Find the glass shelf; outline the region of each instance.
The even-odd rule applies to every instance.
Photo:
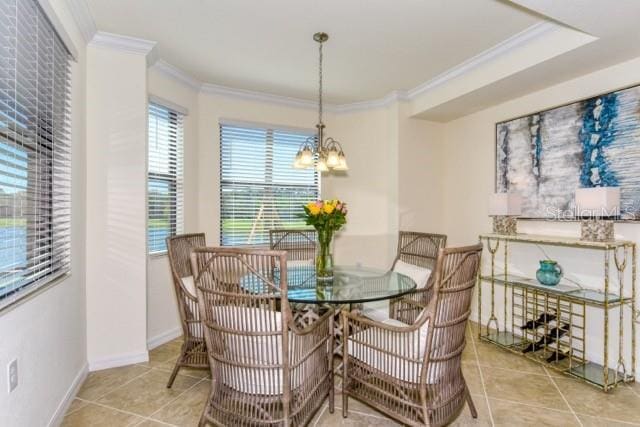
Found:
[[[604,305],[606,299],[604,292],[598,290],[588,289],[581,289],[574,286],[561,283],[555,286],[548,286],[540,284],[537,280],[515,275],[507,275],[506,281],[507,285],[533,289],[554,295],[558,295],[565,298],[583,301],[591,305]],[[630,301],[630,298],[622,298],[618,295],[610,292],[608,295],[608,304],[617,304]],[[505,284],[504,274],[494,277],[495,282],[501,284]],[[482,276],[482,281],[491,282],[491,276]]]
[[[616,240],[601,242],[586,241],[576,237],[564,236],[555,236],[528,234],[522,233],[511,235],[488,233],[478,236],[482,239],[493,239],[512,242],[516,242],[562,246],[578,247],[604,250],[628,246],[630,247],[635,246],[634,242],[626,240]]]
[[[569,375],[583,380],[599,387],[603,387],[608,383],[607,387],[611,387],[619,383],[632,381],[633,379],[629,377],[625,377],[622,373],[618,373],[617,381],[615,381],[615,369],[608,368],[608,376],[607,383],[604,380],[604,369],[602,365],[587,361],[584,363],[574,358],[571,366],[569,366],[569,358],[550,364],[546,360],[551,353],[546,349],[542,349],[536,352],[523,354],[522,349],[529,345],[530,341],[521,336],[516,335],[509,332],[502,332],[490,331],[488,334],[480,336],[482,340],[487,341],[513,352],[524,356],[529,359]]]

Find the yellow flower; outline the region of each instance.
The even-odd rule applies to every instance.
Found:
[[[319,214],[321,209],[317,206],[315,202],[311,202],[307,204],[307,207],[311,215],[315,216]]]
[[[323,205],[323,209],[326,214],[331,214],[335,209],[335,205],[332,203],[326,203]]]

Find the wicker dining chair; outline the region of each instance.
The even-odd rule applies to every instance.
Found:
[[[287,252],[287,260],[289,264],[296,263],[313,265],[315,256],[317,237],[317,232],[312,229],[269,229],[270,244],[270,248],[274,250],[282,250]]]
[[[404,321],[416,317],[416,307],[411,304],[400,304],[406,299],[426,304],[430,298],[432,293],[433,275],[428,272],[433,272],[439,249],[446,247],[447,235],[408,231],[399,231],[398,242],[396,255],[390,270],[396,270],[402,273],[406,273],[406,269],[419,271],[412,276],[422,275],[421,269],[428,278],[427,283],[419,283],[417,289],[410,294],[389,300],[388,309],[384,310],[380,308],[375,304],[365,304],[363,310],[366,315],[374,320],[381,321],[388,318]]]
[[[473,417],[478,417],[461,369],[461,359],[465,344],[465,330],[470,311],[473,291],[479,269],[482,244],[467,247],[440,249],[435,266],[433,284],[433,295],[427,306],[409,299],[403,300],[400,304],[421,306],[421,311],[410,325],[393,319],[382,322],[377,322],[353,312],[342,311],[343,333],[347,338],[343,344],[344,363],[343,368],[343,417],[348,416],[348,397],[356,398],[404,424],[416,426],[440,426],[448,424],[456,418],[467,402]]]
[[[180,353],[166,387],[171,387],[181,367],[185,367],[205,369],[209,367],[203,330],[200,319],[191,267],[190,254],[194,248],[207,246],[204,232],[195,234],[186,234],[167,237],[166,242],[167,250],[178,307],[184,339]]]
[[[329,396],[329,409],[333,412],[334,404],[332,341],[334,310],[328,310],[314,323],[302,329],[295,327],[287,298],[287,279],[286,252],[282,251],[229,248],[198,248],[192,254],[192,268],[195,274],[200,311],[204,327],[213,385],[199,425],[306,425]]]

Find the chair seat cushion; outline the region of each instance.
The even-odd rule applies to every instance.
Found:
[[[288,268],[303,267],[314,266],[314,259],[302,259],[300,260],[287,260],[287,266]]]
[[[239,331],[238,335],[228,332],[224,332],[225,359],[244,365],[268,365],[273,366],[263,368],[236,366],[220,366],[222,382],[234,389],[243,393],[265,395],[278,395],[283,393],[282,348],[282,320],[281,313],[265,309],[248,307],[227,306],[215,306],[213,316],[222,327]],[[260,333],[278,333],[274,335],[260,335]],[[240,334],[251,332],[252,336]]]
[[[365,364],[392,377],[411,383],[419,383],[422,364],[425,353],[428,331],[428,324],[426,323],[414,332],[392,333],[375,328],[370,328],[358,332],[350,337],[348,341],[348,348],[349,356],[359,360]],[[392,319],[387,319],[380,323],[400,327],[408,327],[405,323]],[[427,384],[433,384],[438,381],[439,375],[433,373],[427,379]],[[417,361],[406,360],[407,357]],[[404,358],[399,356],[401,351]],[[377,347],[373,348],[368,345]]]
[[[407,263],[401,260],[398,260],[395,265],[393,269],[394,272],[402,274],[411,278],[416,284],[418,289],[424,288],[427,284],[429,278],[432,272],[432,270],[426,267],[422,267]]]
[[[398,260],[393,269],[394,272],[402,274],[411,278],[416,284],[418,289],[425,288],[431,274],[431,269],[425,267],[421,267]],[[380,322],[389,320],[389,308],[377,307],[375,303],[365,303],[363,306],[363,315],[373,320]]]
[[[194,297],[196,297],[196,291],[195,284],[193,276],[186,276],[181,278],[182,283],[188,293]]]
[[[364,303],[363,306],[362,314],[366,317],[378,322],[384,322],[391,319],[389,317],[389,309],[385,307],[380,307],[374,304],[370,303]]]

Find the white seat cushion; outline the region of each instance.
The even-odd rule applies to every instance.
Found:
[[[193,276],[186,276],[181,278],[182,283],[188,293],[194,297],[196,297],[196,290]]]
[[[398,260],[395,265],[393,269],[394,272],[402,274],[411,278],[416,284],[418,290],[425,287],[432,272],[432,270],[428,268],[418,266],[411,264]]]
[[[226,328],[249,332],[278,332],[277,335],[251,337],[225,333],[225,343],[226,359],[246,364],[275,365],[282,365],[282,322],[281,313],[259,308],[255,308],[231,306],[215,306],[213,314],[218,321],[216,323]],[[234,367],[230,371],[223,367],[222,381],[231,388],[248,394],[272,395],[283,394],[283,379],[281,366],[272,368],[274,369]]]
[[[393,377],[408,382],[415,383],[419,382],[422,363],[424,357],[428,332],[428,321],[423,326],[414,332],[377,334],[377,328],[371,328],[358,332],[348,339],[348,350],[350,357],[357,359],[372,367]],[[407,327],[405,323],[390,318],[381,323],[394,326]],[[427,379],[427,384],[434,384],[439,380],[438,372],[433,372]],[[400,350],[405,352],[404,357],[410,357],[418,362],[409,361],[397,356]],[[362,343],[370,343],[376,347],[384,349],[385,351],[376,350]],[[412,347],[407,347],[409,342]]]
[[[312,259],[305,259],[301,260],[288,260],[287,262],[287,266],[288,268],[297,267],[303,267],[314,266],[314,260]]]
[[[363,305],[363,310],[362,312],[364,316],[378,322],[384,322],[391,319],[389,317],[389,312],[388,308],[379,307],[371,303],[367,303]]]
[[[431,269],[417,266],[398,260],[395,265],[393,271],[409,277],[416,283],[418,289],[424,288],[431,274]],[[376,306],[375,303],[365,303],[363,306],[363,315],[370,318],[375,321],[382,322],[389,319],[389,313],[388,308]]]

